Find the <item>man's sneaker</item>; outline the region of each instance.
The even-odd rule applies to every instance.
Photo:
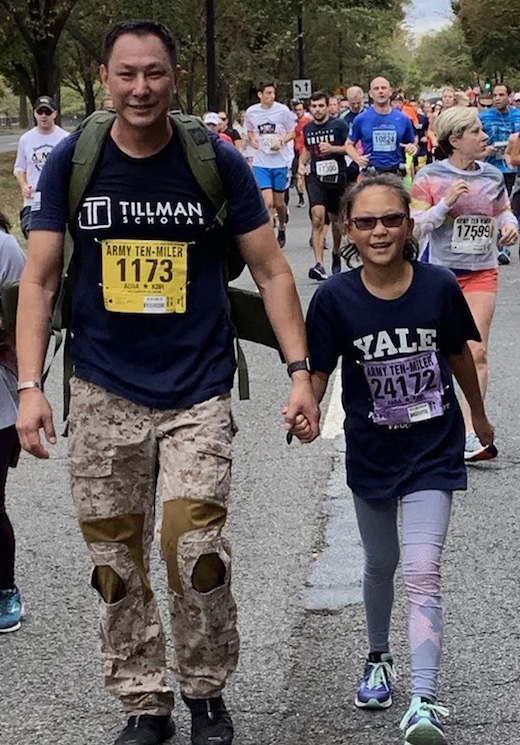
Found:
[[[216,698],[198,699],[189,698],[182,693],[182,698],[190,710],[192,719],[191,738],[192,745],[231,745],[234,733],[232,721],[221,696]]]
[[[18,630],[21,626],[21,621],[23,614],[23,606],[19,590],[16,587],[11,589],[0,590],[0,633],[6,633]]]
[[[115,745],[159,745],[174,735],[175,729],[174,723],[169,715],[165,716],[144,715],[132,716],[128,719],[127,725],[123,730],[115,741]]]
[[[495,445],[491,444],[486,446],[482,445],[474,431],[467,433],[465,443],[464,458],[466,462],[473,462],[484,461],[492,459],[498,455],[498,451]]]
[[[315,266],[310,268],[308,274],[309,278],[318,281],[322,281],[327,279],[327,274],[323,266],[319,262]]]
[[[286,234],[285,230],[279,229],[278,228],[277,239],[280,247],[282,248],[285,246],[286,242]]]
[[[405,733],[405,745],[445,745],[447,742],[439,716],[449,716],[449,710],[442,706],[434,704],[420,697],[414,697],[408,710],[401,721],[400,727]]]
[[[333,254],[332,257],[332,274],[336,274],[341,272],[341,256],[338,254]]]
[[[510,264],[510,262],[511,252],[507,249],[504,248],[499,252],[498,257],[498,263],[501,265],[506,265]]]
[[[388,653],[383,653],[379,655],[371,654],[365,664],[363,676],[360,682],[355,701],[355,705],[359,708],[380,709],[388,708],[392,703],[391,690],[396,676],[392,656]]]

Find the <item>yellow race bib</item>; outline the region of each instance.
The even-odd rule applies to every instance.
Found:
[[[144,240],[106,239],[101,241],[103,294],[105,308],[112,312],[145,314],[154,313],[184,313],[186,309],[187,259],[188,244],[179,242]]]

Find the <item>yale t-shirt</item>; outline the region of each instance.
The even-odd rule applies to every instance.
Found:
[[[234,331],[226,309],[227,294],[223,274],[225,248],[214,224],[215,211],[193,178],[178,139],[174,136],[162,151],[150,157],[137,159],[124,154],[109,137],[72,229],[79,261],[79,277],[74,288],[71,329],[73,333],[72,353],[76,376],[100,385],[135,402],[157,408],[184,408],[231,390],[235,368],[233,344]],[[228,198],[231,229],[235,235],[245,234],[268,221],[267,212],[249,167],[235,148],[212,137],[218,164]],[[31,228],[63,232],[68,218],[68,186],[71,168],[71,157],[78,135],[73,135],[54,149],[40,178],[41,209],[32,216]]]
[[[403,150],[400,144],[407,144],[414,143],[415,137],[413,126],[410,119],[400,111],[394,110],[386,114],[378,113],[371,106],[357,116],[352,125],[348,139],[355,144],[361,140],[364,155],[370,156],[369,165],[378,168],[396,168],[403,160]]]
[[[413,262],[413,279],[407,291],[396,300],[382,300],[369,293],[362,282],[360,269],[333,276],[319,287],[312,300],[307,315],[308,341],[312,364],[317,371],[331,375],[342,356],[342,400],[345,414],[347,481],[353,492],[363,498],[378,499],[397,498],[414,491],[426,489],[450,490],[466,488],[466,475],[463,457],[464,441],[464,426],[454,389],[449,358],[449,354],[459,354],[468,339],[481,339],[470,311],[453,274],[444,268]]]

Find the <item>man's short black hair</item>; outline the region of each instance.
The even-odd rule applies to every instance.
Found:
[[[325,92],[321,91],[315,91],[310,97],[310,101],[317,101],[323,99],[325,99],[327,106],[329,103],[329,97]]]
[[[260,82],[257,87],[257,92],[259,93],[263,93],[266,88],[271,87],[276,88],[274,81],[269,81],[265,82]]]
[[[133,34],[139,36],[154,35],[162,42],[168,53],[173,68],[177,65],[177,53],[176,44],[173,35],[166,25],[158,21],[147,19],[134,19],[132,20],[125,20],[116,22],[109,27],[105,33],[102,48],[102,59],[104,64],[107,65],[116,41],[121,36],[125,34]]]

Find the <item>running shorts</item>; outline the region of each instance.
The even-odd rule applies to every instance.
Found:
[[[287,189],[288,168],[286,167],[269,168],[258,166],[253,166],[253,172],[260,190],[267,189],[272,189],[273,191],[282,193]]]
[[[339,202],[345,190],[346,182],[344,179],[340,179],[336,184],[322,182],[313,172],[306,176],[306,187],[309,200],[309,207],[320,206],[324,206],[327,212],[335,215],[339,213]]]
[[[461,289],[464,293],[473,292],[497,292],[498,288],[498,268],[487,269],[465,272],[461,274],[456,273],[456,278]]]

